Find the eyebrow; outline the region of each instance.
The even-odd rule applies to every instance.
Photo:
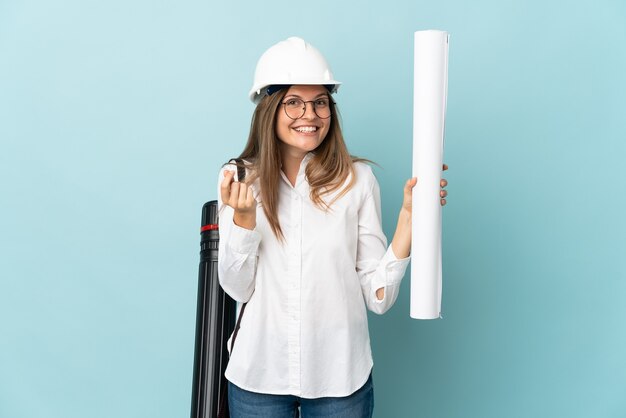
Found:
[[[331,97],[327,94],[329,93],[321,93],[316,96],[315,96],[313,100],[321,98],[322,97],[329,98]],[[304,98],[296,94],[288,94],[283,98],[285,99],[291,97],[299,98],[300,99],[304,100]]]

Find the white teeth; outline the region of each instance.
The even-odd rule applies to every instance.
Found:
[[[317,129],[317,127],[311,126],[303,126],[301,127],[295,128],[296,131],[304,133],[308,133],[315,132]]]

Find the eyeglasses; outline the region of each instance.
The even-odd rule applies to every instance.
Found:
[[[314,100],[307,101],[297,98],[290,98],[281,103],[284,107],[285,113],[290,119],[295,120],[303,117],[306,112],[306,104],[311,102],[315,114],[322,119],[326,119],[331,116],[330,99],[326,97],[321,97]]]

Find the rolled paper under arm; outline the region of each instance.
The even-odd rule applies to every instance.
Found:
[[[441,252],[441,224],[442,210],[440,202],[440,182],[442,175],[444,132],[447,93],[448,57],[448,32],[429,30],[415,32],[414,41],[414,104],[413,127],[413,174],[418,180],[413,192],[412,209],[411,289],[410,316],[416,319],[439,319],[441,312],[442,267]]]

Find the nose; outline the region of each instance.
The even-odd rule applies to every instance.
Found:
[[[305,109],[302,118],[307,119],[314,119],[318,117],[316,113],[315,114],[314,102],[312,101],[305,101],[304,103]],[[310,103],[310,107],[308,106]]]

